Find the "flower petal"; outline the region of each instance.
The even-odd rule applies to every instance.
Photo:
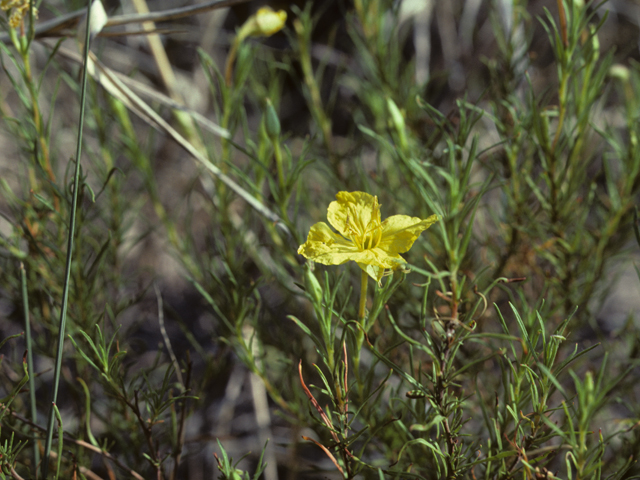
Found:
[[[336,200],[329,205],[327,217],[329,222],[339,233],[335,233],[326,223],[322,222],[316,224],[311,228],[306,242],[298,248],[298,253],[313,261],[328,265],[338,265],[354,260],[363,271],[379,282],[386,271],[402,268],[407,262],[399,255],[409,250],[419,235],[440,218],[435,214],[425,220],[404,215],[392,216],[381,223],[380,216],[380,207],[376,197],[364,192],[339,192],[336,196]]]
[[[277,32],[283,28],[287,18],[287,13],[283,10],[279,10],[277,13],[268,7],[262,7],[255,13],[257,27],[258,27],[257,31],[252,34],[255,36],[270,36]]]
[[[287,15],[286,11],[282,10],[276,12],[269,7],[262,7],[253,15],[247,19],[238,32],[237,38],[241,41],[248,37],[270,36],[282,29],[286,21]]]
[[[344,236],[349,236],[350,229],[348,226],[354,227],[359,231],[364,232],[373,215],[380,215],[376,197],[364,192],[345,192],[343,191],[336,194],[336,201],[331,202],[328,208],[327,218],[330,224]]]
[[[378,282],[379,282],[384,274],[385,270],[396,270],[403,267],[407,262],[399,255],[391,256],[386,252],[378,248],[366,250],[353,255],[352,260],[357,262],[361,269],[368,273],[373,278]]]
[[[300,246],[297,253],[300,254],[313,261],[327,265],[339,265],[351,260],[353,255],[360,252],[355,245],[332,231],[327,224],[323,222],[319,222],[312,226],[309,232],[307,240],[304,244]]]
[[[390,256],[387,252],[379,248],[374,248],[361,251],[355,251],[350,256],[350,260],[356,261],[358,263],[377,266],[383,269],[395,269],[399,268],[406,263],[404,259],[398,255],[394,256]]]
[[[404,215],[396,215],[385,219],[382,223],[382,237],[380,242],[377,247],[383,250],[392,257],[398,256],[399,253],[407,252],[411,247],[422,231],[426,230],[439,219],[439,215],[432,215],[428,219],[423,220],[417,217],[411,217]]]
[[[369,265],[361,263],[358,263],[359,267],[377,282],[381,282],[380,281],[384,275],[385,269],[379,267],[374,265]]]

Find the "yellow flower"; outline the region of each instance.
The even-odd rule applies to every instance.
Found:
[[[243,24],[238,34],[238,38],[243,39],[250,36],[270,36],[278,32],[283,28],[287,18],[287,13],[283,10],[275,11],[269,7],[262,7]]]
[[[327,265],[338,265],[351,261],[356,261],[362,270],[379,282],[387,269],[395,270],[407,263],[399,254],[408,251],[421,233],[440,218],[435,214],[425,220],[404,215],[394,215],[381,222],[380,207],[377,197],[363,192],[339,192],[336,196],[336,200],[329,205],[327,217],[329,222],[340,234],[333,232],[325,222],[319,222],[312,226],[306,242],[298,248],[298,253],[313,261]]]
[[[284,26],[287,18],[287,13],[283,9],[276,12],[269,7],[261,7],[254,15],[250,16],[240,28],[232,45],[227,58],[225,70],[225,80],[227,86],[231,86],[233,74],[233,65],[239,45],[248,37],[270,36],[281,30]]]

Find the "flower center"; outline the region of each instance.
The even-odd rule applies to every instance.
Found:
[[[361,251],[376,248],[380,242],[382,235],[382,227],[380,211],[380,207],[376,197],[374,197],[370,219],[363,218],[361,206],[359,210],[354,204],[349,206],[350,211],[346,223],[346,229],[349,237],[359,249]]]

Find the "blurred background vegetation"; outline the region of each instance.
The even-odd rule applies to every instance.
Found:
[[[0,478],[44,478],[41,459],[49,453],[48,478],[155,478],[159,479],[258,478],[637,478],[640,447],[638,369],[640,274],[636,268],[640,238],[636,208],[640,203],[639,5],[631,1],[475,0],[329,0],[268,3],[288,16],[282,31],[256,31],[240,41],[237,32],[267,3],[232,0],[196,4],[170,0],[103,3],[109,19],[92,41],[89,60],[83,60],[81,19],[87,4],[62,0],[39,4],[32,18],[29,3],[3,1],[0,89],[0,338]],[[327,207],[339,191],[364,191],[377,196],[386,215],[442,216],[404,256],[412,267],[369,286],[368,321],[358,324],[358,266],[314,266],[296,253],[314,222],[326,221]],[[64,282],[84,63],[89,72],[70,280]],[[47,418],[57,373],[60,377],[52,452],[46,452]],[[55,364],[64,287],[69,295],[61,366]]]

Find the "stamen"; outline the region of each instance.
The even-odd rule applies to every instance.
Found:
[[[361,245],[360,249],[372,249],[377,247],[381,240],[382,236],[382,229],[380,217],[380,207],[377,201],[377,197],[374,197],[370,219],[359,236]]]
[[[382,237],[382,226],[380,216],[380,206],[377,201],[377,197],[374,197],[373,204],[371,207],[371,215],[366,225],[364,224],[362,215],[355,205],[349,205],[345,225],[345,232],[348,237],[360,251],[376,248],[380,242]]]

